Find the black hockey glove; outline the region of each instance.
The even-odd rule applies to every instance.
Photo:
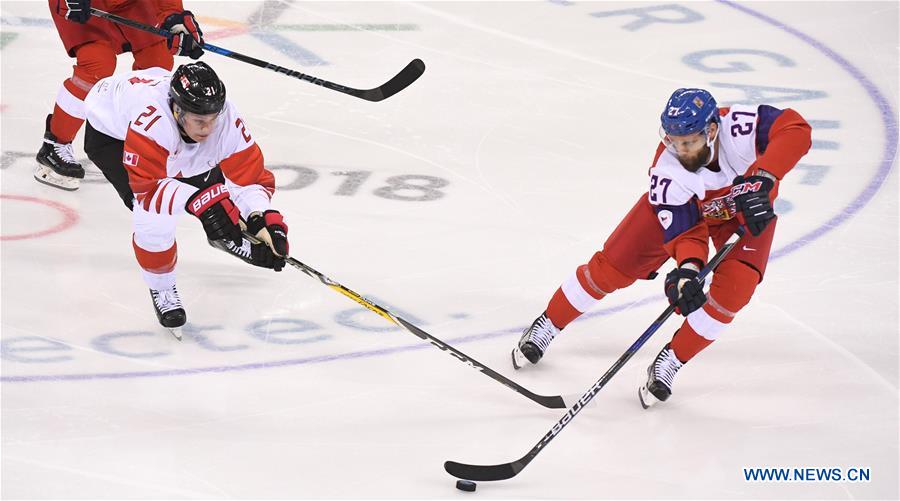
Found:
[[[56,9],[58,14],[65,17],[65,19],[82,24],[86,23],[91,17],[90,8],[91,10],[91,4],[90,0],[57,0],[57,4]]]
[[[276,258],[272,268],[279,272],[284,266],[284,258],[288,256],[289,250],[289,243],[287,238],[288,228],[281,214],[275,210],[268,210],[262,213],[256,212],[250,214],[247,220],[247,232],[266,244]]]
[[[266,243],[253,244],[248,239],[244,238],[241,246],[236,246],[233,242],[225,240],[208,240],[210,245],[255,266],[280,271],[284,266],[285,262],[284,258],[275,255]]]
[[[186,202],[186,210],[198,218],[201,222],[209,240],[227,240],[240,247],[243,238],[239,224],[239,211],[230,198],[229,193],[225,185],[221,183],[216,183],[204,189],[199,190]]]
[[[707,298],[703,290],[703,284],[698,278],[698,271],[689,265],[685,265],[675,269],[667,274],[665,282],[665,292],[670,304],[675,305],[675,312],[684,316],[686,316],[702,307]]]
[[[171,33],[167,40],[167,46],[173,55],[186,56],[196,60],[200,58],[204,52],[202,48],[204,42],[203,38],[203,34],[193,14],[189,11],[183,11],[183,12],[172,14],[166,17],[159,27]]]
[[[769,195],[774,186],[774,181],[769,177],[757,175],[748,177],[738,176],[733,181],[732,192],[737,211],[737,216],[741,224],[745,226],[754,237],[760,235],[776,216]]]

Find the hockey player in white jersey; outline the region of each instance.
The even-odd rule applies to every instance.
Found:
[[[279,212],[272,209],[270,200],[274,192],[274,176],[264,166],[262,153],[232,102],[226,99],[224,84],[205,62],[181,65],[174,73],[157,68],[116,75],[99,81],[86,98],[87,118],[84,150],[115,188],[124,204],[133,211],[133,248],[160,323],[178,337],[177,329],[186,323],[186,314],[176,286],[177,250],[175,232],[178,217],[188,212],[200,220],[211,244],[254,265],[281,271],[288,253],[288,228]],[[242,236],[242,225],[264,244],[252,244]]]

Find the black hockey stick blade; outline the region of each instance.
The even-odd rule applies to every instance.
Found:
[[[593,398],[663,324],[674,312],[674,305],[669,305],[663,312],[619,358],[588,391],[584,393],[566,413],[526,455],[514,462],[496,465],[472,465],[449,461],[444,462],[445,471],[458,478],[477,481],[492,481],[509,479],[516,475],[528,465],[590,402]],[[718,266],[736,245],[744,233],[743,227],[739,227],[736,233],[732,235],[719,251],[699,273],[698,277],[701,281]]]
[[[452,461],[446,461],[443,466],[448,473],[457,478],[475,481],[492,481],[505,480],[513,477],[519,473],[525,466],[520,460],[515,462],[496,465],[471,465],[459,463]]]
[[[450,345],[438,339],[400,317],[395,317],[398,322],[409,331],[421,339],[429,342],[434,346],[450,354],[455,358],[465,363],[474,369],[544,407],[554,409],[568,407],[562,396],[557,395],[553,396],[539,395],[525,388]]]
[[[417,80],[425,72],[425,65],[423,61],[417,58],[410,62],[405,68],[383,85],[373,89],[359,91],[357,97],[374,102],[378,102],[390,97],[404,89]]]
[[[223,56],[317,85],[352,96],[373,102],[378,102],[388,98],[402,90],[414,82],[424,73],[425,65],[419,58],[410,62],[405,68],[383,85],[373,89],[364,90],[352,88],[265,61],[204,42],[203,49]],[[127,26],[163,37],[172,36],[171,32],[91,7],[91,14],[96,17],[103,18],[115,23]]]

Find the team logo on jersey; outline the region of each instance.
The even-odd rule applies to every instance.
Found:
[[[123,164],[129,166],[135,167],[138,163],[140,158],[138,154],[133,152],[124,151],[123,156]]]
[[[673,215],[671,211],[667,210],[661,210],[657,215],[658,219],[664,230],[668,229],[671,225],[673,221]]]
[[[727,221],[735,217],[737,212],[736,206],[734,201],[730,194],[707,201],[701,203],[701,210],[704,218]]]

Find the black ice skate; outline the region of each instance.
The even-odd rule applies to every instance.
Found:
[[[182,339],[181,328],[186,322],[186,314],[176,288],[173,284],[171,287],[164,289],[150,289],[151,296],[158,319],[161,325],[169,330],[179,341]]]
[[[85,177],[85,171],[81,165],[75,161],[73,148],[71,143],[60,143],[50,130],[51,115],[47,115],[46,128],[42,146],[36,156],[38,164],[34,172],[34,177],[38,182],[69,191],[77,190],[80,184],[80,180]]]
[[[520,369],[524,364],[526,360],[532,364],[537,364],[548,348],[550,343],[560,331],[549,319],[545,312],[534,321],[530,327],[524,330],[516,348],[512,350],[512,362],[515,369]]]
[[[648,380],[639,390],[638,394],[642,406],[645,410],[658,402],[667,400],[672,393],[671,388],[676,374],[684,365],[675,355],[669,344],[666,344],[650,366],[648,368]]]

